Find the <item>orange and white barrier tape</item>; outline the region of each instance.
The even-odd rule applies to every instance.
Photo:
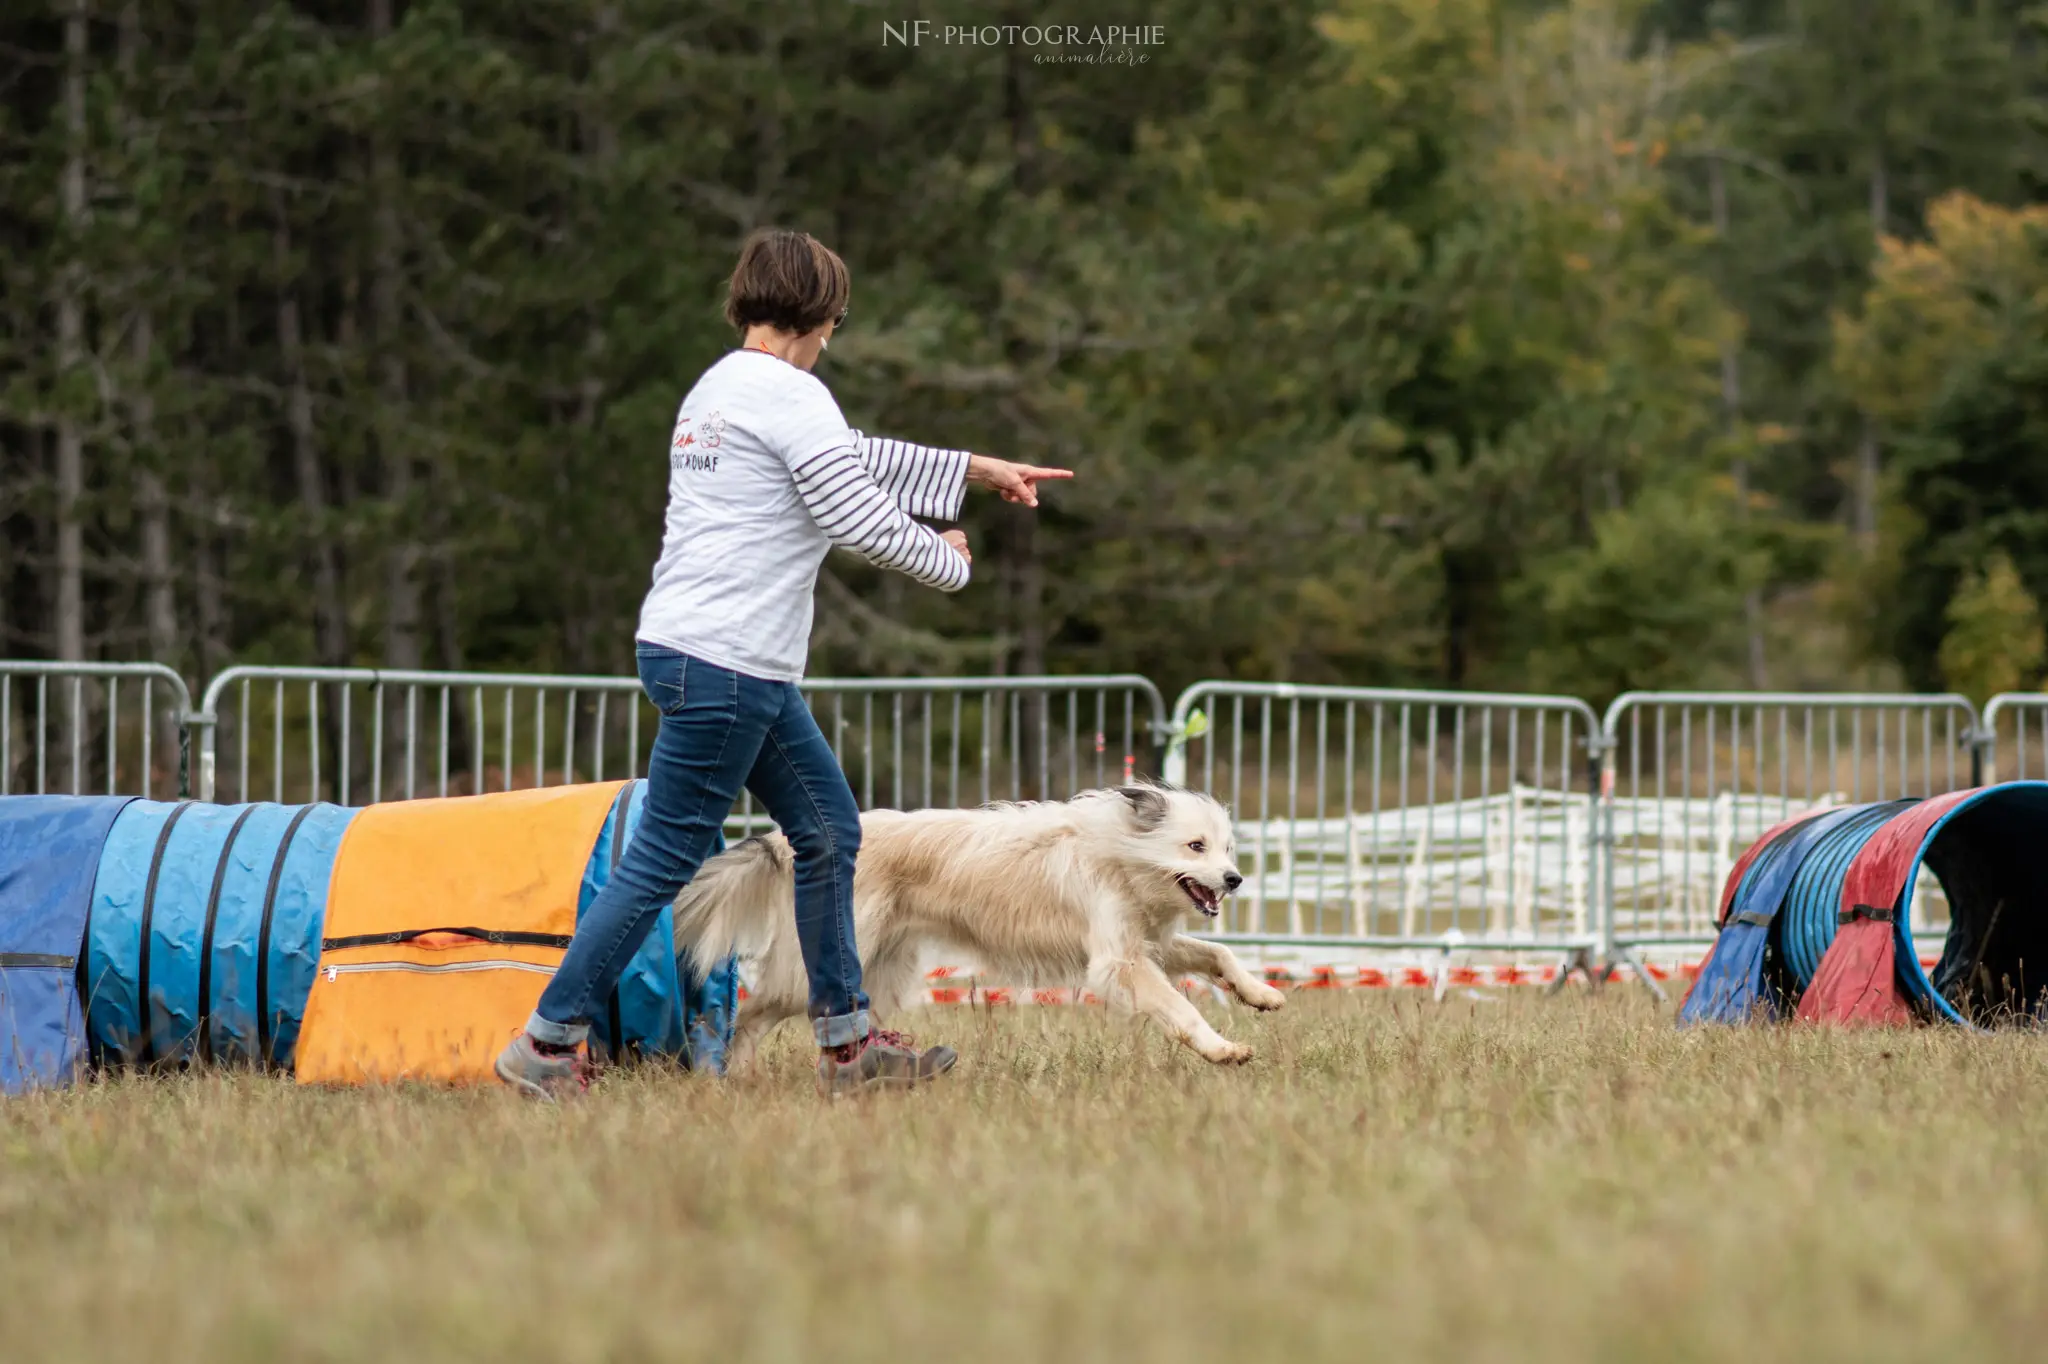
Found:
[[[970,967],[939,966],[927,972],[926,1001],[939,1005],[1023,1005],[1100,1004],[1099,997],[1084,988],[983,985]],[[1314,966],[1299,970],[1270,964],[1256,969],[1267,983],[1284,990],[1391,989],[1436,989],[1438,972],[1422,965],[1384,965]],[[1554,963],[1535,967],[1507,964],[1471,966],[1452,965],[1447,972],[1447,986],[1465,988],[1499,988],[1554,984],[1559,969]],[[1666,962],[1645,962],[1646,973],[1656,982],[1693,981],[1700,972],[1702,961]],[[1183,993],[1199,998],[1209,992],[1208,984],[1189,978],[1177,982]],[[1922,957],[1922,966],[1932,971],[1939,959]]]
[[[1314,966],[1302,970],[1270,965],[1256,969],[1267,983],[1284,990],[1305,990],[1437,988],[1438,972],[1424,966]],[[1092,992],[1067,988],[983,986],[969,968],[941,966],[927,973],[927,998],[932,1004],[1033,1004],[1100,1003]],[[1447,985],[1468,988],[1548,985],[1555,981],[1558,967],[1553,964],[1538,967],[1500,964],[1485,966],[1451,966],[1447,973]],[[1700,962],[1666,963],[1646,963],[1647,974],[1659,982],[1680,979],[1689,982],[1699,974]],[[1184,993],[1199,997],[1207,992],[1208,986],[1191,978],[1177,982]]]

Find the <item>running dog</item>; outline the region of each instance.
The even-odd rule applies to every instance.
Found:
[[[864,814],[853,901],[865,986],[878,1015],[903,1007],[920,985],[921,951],[928,942],[965,954],[999,976],[1043,985],[1084,984],[1114,1008],[1145,1015],[1213,1064],[1244,1063],[1253,1051],[1218,1034],[1173,983],[1182,974],[1206,975],[1255,1010],[1276,1010],[1286,1003],[1280,991],[1252,977],[1228,949],[1178,931],[1189,907],[1216,918],[1222,898],[1241,885],[1228,811],[1210,797],[1155,784],[1084,792],[1065,802],[996,803],[977,810],[872,811]],[[676,940],[699,962],[717,962],[736,950],[754,966],[749,993],[737,1016],[732,1056],[742,1063],[776,1023],[806,1014],[808,987],[792,914],[794,875],[791,847],[779,833],[751,838],[707,862],[676,901]]]

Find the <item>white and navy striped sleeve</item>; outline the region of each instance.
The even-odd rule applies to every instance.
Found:
[[[909,515],[942,520],[957,520],[964,496],[970,452],[925,447],[896,439],[866,435],[854,429],[856,453],[878,483]]]
[[[782,414],[774,444],[787,463],[797,492],[813,520],[833,544],[855,551],[880,566],[900,570],[920,582],[950,592],[966,587],[970,577],[969,562],[934,531],[914,520],[883,487],[859,456],[855,434],[846,426],[827,390],[813,378],[809,385],[799,385]]]

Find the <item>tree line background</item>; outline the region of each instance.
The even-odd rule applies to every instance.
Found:
[[[2040,683],[2048,573],[2048,71],[2042,6],[1957,0],[1276,0],[1256,6],[1153,0],[1116,15],[914,0],[547,0],[461,5],[445,0],[55,0],[0,15],[0,658],[159,659],[197,679],[235,661],[622,673],[660,530],[671,414],[695,376],[733,342],[718,313],[736,244],[759,224],[802,226],[837,247],[855,271],[851,324],[820,369],[856,426],[1080,471],[1038,514],[970,500],[977,583],[947,598],[835,554],[821,586],[814,674],[1143,671],[1169,690],[1200,676],[1570,691],[1600,699],[1628,686],[1955,686],[1974,694]],[[1142,65],[1044,65],[1031,48],[887,43],[884,24],[1119,22],[1164,28]]]

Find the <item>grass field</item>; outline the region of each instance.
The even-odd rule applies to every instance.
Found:
[[[315,1092],[252,1077],[123,1080],[0,1107],[0,1359],[184,1360],[1189,1360],[2039,1360],[2048,1348],[2048,1052],[2033,1038],[1760,1030],[1679,1035],[1640,995],[1433,1003],[1393,991],[1301,998],[1270,1019],[1234,1014],[1227,1030],[1261,1049],[1251,1068],[1219,1072],[1096,1009],[932,1010],[916,1025],[963,1050],[962,1070],[928,1093],[826,1108],[814,1096],[798,1034],[785,1028],[761,1073],[724,1083],[647,1072],[609,1079],[574,1109],[527,1107],[498,1092]]]

